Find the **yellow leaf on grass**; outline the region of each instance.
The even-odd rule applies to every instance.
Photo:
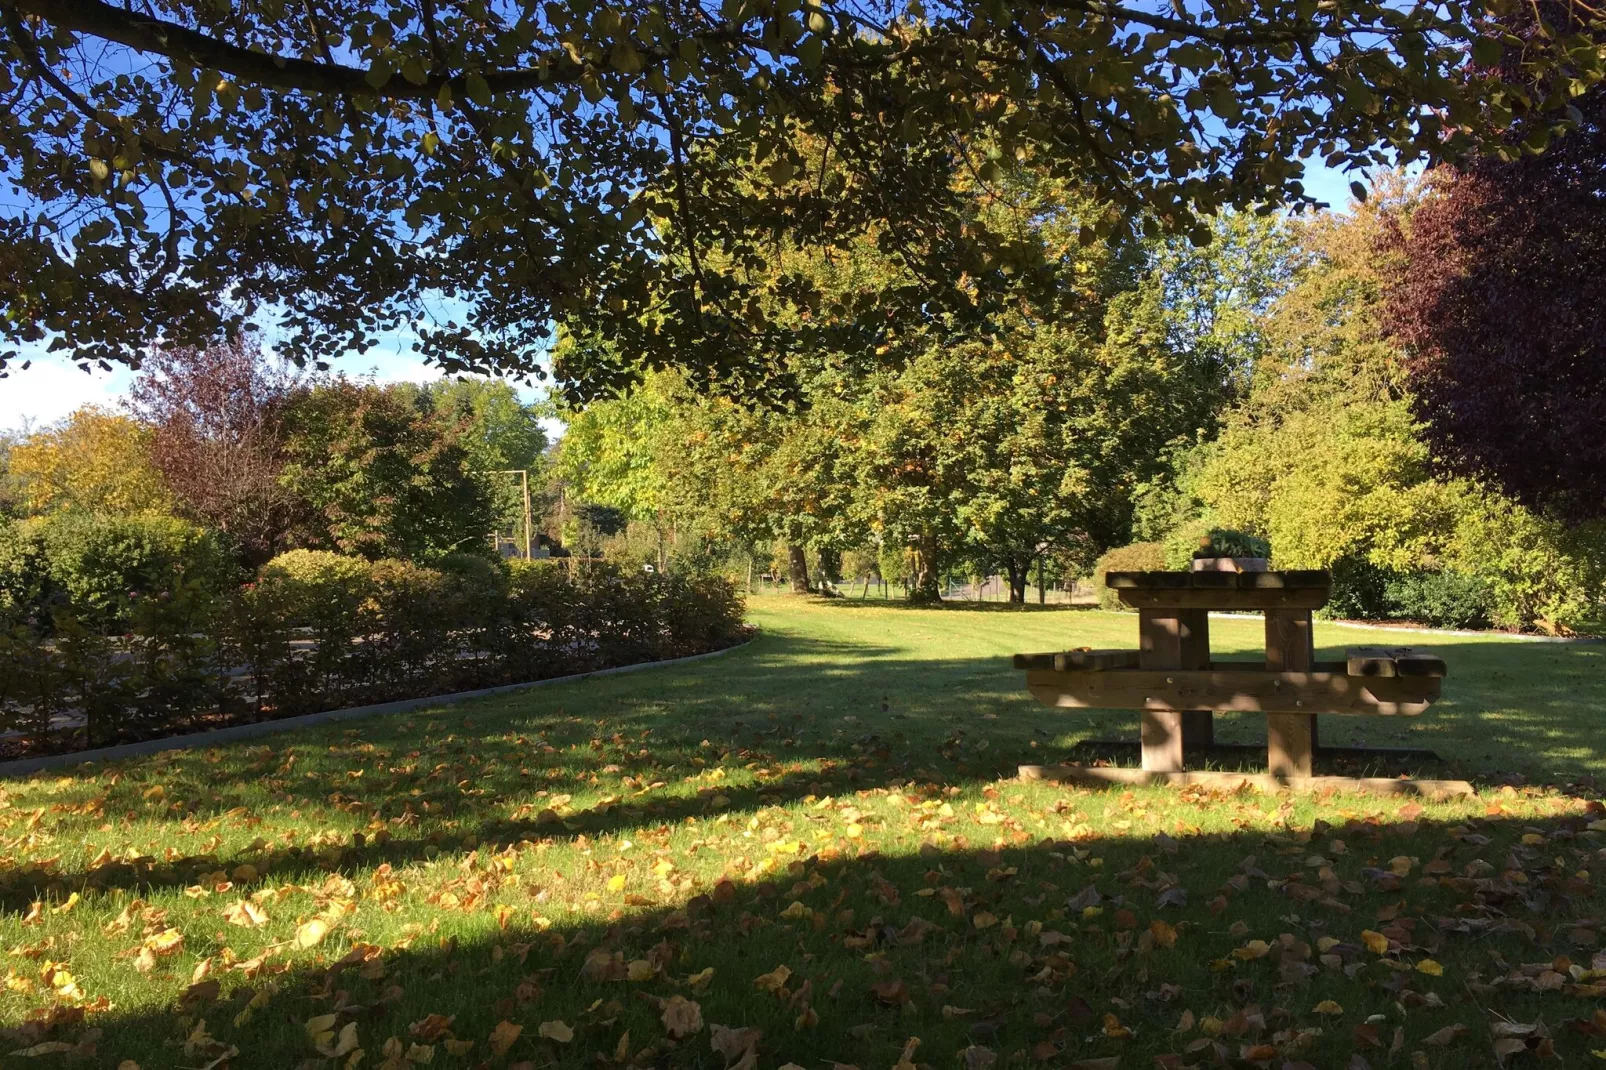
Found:
[[[656,975],[657,969],[652,963],[644,959],[637,959],[628,963],[627,970],[627,980],[634,982],[642,982],[650,980]]]
[[[1270,952],[1270,946],[1265,940],[1250,940],[1244,946],[1233,951],[1231,955],[1242,960],[1252,960],[1264,957]]]
[[[338,1015],[334,1014],[325,1014],[309,1019],[305,1024],[306,1031],[315,1046],[321,1046],[334,1038],[334,1027],[337,1021]]]
[[[1361,935],[1363,941],[1366,947],[1375,954],[1382,955],[1387,953],[1389,946],[1389,939],[1381,933],[1371,930],[1364,930]]]
[[[538,1034],[542,1037],[558,1043],[566,1044],[572,1041],[574,1034],[572,1028],[560,1019],[541,1023],[538,1029]]]
[[[118,1065],[116,1070],[141,1070],[140,1064],[130,1059],[124,1059]]]
[[[500,1056],[506,1053],[521,1035],[523,1027],[504,1019],[493,1030],[489,1037],[488,1042],[493,1054]],[[541,1030],[541,1036],[547,1036],[546,1030],[548,1023],[543,1023]]]
[[[753,983],[755,988],[765,991],[776,992],[783,988],[791,975],[791,969],[785,965],[781,965],[771,972],[755,978]]]
[[[244,927],[256,927],[266,924],[270,919],[264,910],[247,900],[239,900],[223,909],[222,913],[225,920],[232,924]]]
[[[1314,1007],[1314,1012],[1319,1014],[1328,1015],[1342,1015],[1344,1011],[1341,1005],[1335,1001],[1331,1000],[1323,1000]]]
[[[623,890],[627,882],[627,877],[623,874],[615,874],[607,880],[607,888],[609,892],[617,892]]]
[[[1434,959],[1429,958],[1419,961],[1415,967],[1418,972],[1431,976],[1442,976],[1444,971],[1442,965]]]
[[[306,949],[317,945],[327,936],[329,929],[327,922],[320,918],[314,918],[298,926],[295,936],[294,941],[298,948]]]
[[[713,967],[708,967],[687,978],[687,985],[695,990],[705,987],[711,980],[715,972]]]
[[[984,930],[997,924],[998,918],[990,912],[983,911],[974,915],[972,919],[974,927],[978,930]]]
[[[68,898],[60,905],[52,908],[52,913],[57,914],[64,914],[72,910],[80,902],[80,894],[75,891],[70,894]]]

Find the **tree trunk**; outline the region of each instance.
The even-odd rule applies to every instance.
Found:
[[[937,571],[935,540],[930,534],[921,534],[914,543],[907,591],[908,601],[918,604],[938,604],[942,601]]]
[[[1040,557],[1037,560],[1037,585],[1038,603],[1041,605],[1046,604],[1045,563],[1044,558]]]
[[[1009,585],[1009,592],[1008,601],[1012,604],[1020,604],[1024,606],[1029,573],[1029,561],[1012,558],[1007,558],[1004,563]]]
[[[841,551],[837,549],[828,547],[823,547],[818,550],[818,566],[817,570],[818,578],[835,583],[841,582]]]
[[[809,578],[805,546],[799,544],[788,544],[788,572],[792,592],[802,594],[810,593],[812,589]]]

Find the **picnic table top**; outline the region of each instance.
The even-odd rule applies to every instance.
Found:
[[[1214,571],[1113,571],[1105,573],[1105,583],[1110,589],[1190,590],[1331,589],[1332,574],[1325,570],[1286,570],[1282,571],[1240,572]]]

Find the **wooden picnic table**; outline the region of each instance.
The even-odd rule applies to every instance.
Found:
[[[1142,768],[1151,780],[1185,772],[1185,755],[1214,746],[1214,713],[1235,711],[1264,712],[1267,723],[1266,774],[1281,780],[1310,780],[1317,747],[1318,714],[1417,716],[1438,698],[1446,666],[1437,656],[1407,648],[1359,647],[1348,651],[1344,662],[1316,662],[1311,613],[1328,601],[1332,576],[1327,571],[1187,572],[1108,572],[1105,584],[1138,613],[1139,648],[1132,650],[1082,650],[1014,656],[1015,667],[1026,671],[1027,688],[1041,703],[1061,708],[1139,709]],[[1258,611],[1266,618],[1264,663],[1211,660],[1209,618],[1211,610]]]

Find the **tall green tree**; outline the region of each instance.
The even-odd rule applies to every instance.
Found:
[[[464,443],[469,421],[445,419],[434,408],[429,391],[403,385],[387,387],[337,377],[295,394],[285,411],[285,485],[308,504],[314,517],[298,534],[300,544],[376,558],[396,557],[427,561],[455,552],[485,553],[495,513],[484,480],[477,475],[470,450]]]

